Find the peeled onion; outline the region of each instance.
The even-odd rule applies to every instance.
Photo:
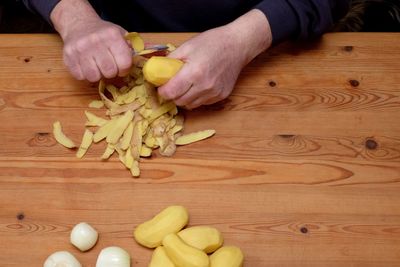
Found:
[[[50,255],[46,260],[43,266],[44,267],[82,267],[82,266],[78,260],[70,253],[66,251],[59,251]]]
[[[128,252],[127,252],[123,249],[119,247],[107,247],[102,250],[99,255],[96,263],[96,267],[130,267],[130,256]]]
[[[70,238],[70,242],[81,251],[86,251],[92,248],[96,243],[98,239],[98,233],[93,227],[88,224],[84,222],[82,222],[74,226],[71,232]]]

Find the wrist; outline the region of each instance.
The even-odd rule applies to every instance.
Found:
[[[84,0],[62,0],[55,6],[50,15],[50,19],[56,30],[64,40],[69,33],[73,31],[76,27],[76,25],[85,24],[89,21],[97,20],[101,20],[97,14],[88,1]]]
[[[239,52],[243,57],[244,65],[248,64],[251,61],[258,55],[266,50],[271,46],[272,42],[272,35],[270,26],[268,20],[264,14],[259,10],[253,9],[226,26],[232,34],[235,45],[239,48]]]

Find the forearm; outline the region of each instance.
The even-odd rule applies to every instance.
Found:
[[[259,10],[253,9],[226,26],[229,30],[235,36],[233,40],[236,40],[237,44],[241,49],[240,53],[244,56],[244,63],[246,64],[253,60],[256,56],[270,47],[272,42],[272,35],[270,26],[268,20],[264,14]]]
[[[349,7],[350,0],[279,0],[263,0],[255,7],[263,12],[268,19],[270,24],[273,38],[273,45],[290,38],[308,39],[320,35],[329,30],[333,27],[333,23],[345,15]]]
[[[50,19],[55,28],[59,33],[64,40],[66,36],[76,25],[84,23],[90,20],[99,20],[100,18],[87,0],[62,0],[55,6],[50,15]]]
[[[60,0],[21,0],[30,11],[35,12],[39,14],[47,21],[51,24],[50,18],[50,14],[54,7],[58,4]]]

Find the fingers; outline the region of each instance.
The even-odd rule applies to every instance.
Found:
[[[198,107],[202,105],[205,105],[212,104],[219,101],[221,99],[216,89],[205,89],[202,87],[193,86],[190,90],[188,90],[186,94],[185,94],[179,98],[174,100],[175,103],[179,106],[185,107],[185,108],[189,109],[193,109]]]
[[[111,44],[108,46],[109,52],[113,57],[113,62],[114,60],[116,67],[117,65],[117,72],[118,76],[123,76],[127,75],[132,64],[132,51],[124,39],[119,42],[115,44]]]
[[[65,51],[67,49],[64,49],[64,53],[63,58],[65,64],[70,71],[73,76],[78,80],[84,80],[85,78],[85,77],[81,69],[78,58],[71,56],[70,53]]]
[[[82,57],[80,60],[80,66],[82,70],[84,76],[86,80],[87,80],[90,82],[95,82],[100,80],[101,78],[101,74],[99,69],[94,58]]]
[[[64,60],[65,64],[69,69],[71,73],[76,79],[81,80],[85,79],[91,82],[95,82],[99,80],[103,77],[108,78],[113,78],[119,75],[124,76],[128,73],[132,63],[132,52],[124,37],[125,30],[110,23],[106,23],[99,26],[88,34],[77,36],[65,44],[64,49]]]
[[[160,96],[167,100],[174,100],[179,98],[184,95],[190,90],[193,85],[193,81],[192,83],[188,78],[190,74],[190,69],[185,66],[175,75],[175,76],[164,85],[158,88],[158,92]]]
[[[199,107],[203,105],[210,105],[215,103],[221,100],[219,97],[212,97],[206,96],[204,97],[200,97],[189,103],[184,106],[187,109],[191,110]]]
[[[112,54],[108,49],[104,49],[103,51],[96,55],[94,57],[95,62],[102,75],[106,78],[114,78],[118,73],[118,68],[116,63]]]

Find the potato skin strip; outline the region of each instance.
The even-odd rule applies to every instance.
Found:
[[[95,108],[99,109],[103,107],[104,107],[104,103],[100,100],[94,100],[90,102],[88,106],[91,108]]]
[[[200,141],[208,138],[214,135],[216,131],[214,130],[203,130],[205,131],[200,131],[184,135],[179,137],[175,140],[175,144],[178,145],[185,145]]]
[[[119,142],[119,146],[122,150],[126,150],[128,149],[132,138],[134,126],[132,122],[130,122],[124,133]]]
[[[105,139],[112,130],[115,122],[117,118],[114,119],[109,121],[104,125],[100,127],[94,135],[93,140],[96,144],[97,143],[102,140]]]
[[[144,50],[145,47],[143,39],[140,36],[137,32],[130,32],[125,35],[125,39],[129,41],[130,41],[132,47],[136,53],[138,53]]]
[[[105,160],[106,159],[110,158],[112,154],[113,154],[115,150],[115,146],[111,144],[108,144],[106,149],[101,157],[101,159]]]
[[[112,131],[110,131],[107,135],[106,139],[107,143],[113,144],[115,145],[123,134],[126,129],[131,121],[132,121],[134,115],[132,111],[127,111],[124,115],[116,119],[115,123],[114,123]]]
[[[94,135],[90,130],[86,129],[83,136],[81,144],[78,150],[76,155],[78,158],[82,158],[86,153],[91,145],[93,141],[93,135]]]
[[[174,103],[172,102],[168,102],[164,104],[157,109],[150,115],[148,119],[149,123],[151,123],[158,118],[164,114],[169,112],[169,111],[174,109],[176,107]]]
[[[53,134],[57,142],[65,147],[70,148],[76,148],[76,146],[74,142],[70,139],[63,133],[61,123],[58,121],[57,121],[53,123]]]
[[[101,126],[105,125],[108,121],[108,120],[101,118],[88,111],[85,111],[85,114],[87,118],[87,122],[84,124],[87,126]]]

